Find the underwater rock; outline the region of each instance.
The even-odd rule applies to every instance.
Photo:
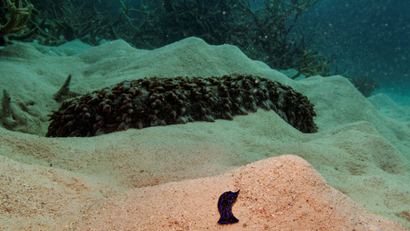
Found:
[[[201,121],[213,122],[217,119],[233,120],[234,115],[246,115],[248,111],[256,112],[259,106],[266,110],[273,110],[284,120],[298,130],[305,133],[312,133],[317,131],[317,127],[313,120],[316,115],[310,102],[307,97],[295,91],[291,87],[283,85],[278,82],[250,75],[232,75],[228,76],[203,78],[199,77],[191,78],[186,77],[166,78],[147,78],[129,81],[124,81],[110,88],[104,88],[63,103],[59,110],[50,115],[51,122],[48,128],[47,137],[73,137],[78,136],[87,137],[135,128],[141,129],[146,127],[175,124],[184,124],[188,122]]]

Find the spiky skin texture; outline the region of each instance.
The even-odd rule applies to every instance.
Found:
[[[217,119],[233,120],[234,115],[246,115],[249,111],[256,112],[258,107],[268,110],[273,110],[284,120],[298,130],[305,133],[312,133],[317,131],[317,127],[313,120],[316,115],[307,97],[295,91],[291,87],[283,85],[278,82],[259,77],[239,75],[228,76],[203,78],[199,77],[191,78],[186,77],[168,78],[147,78],[129,81],[124,81],[111,88],[104,88],[63,103],[59,110],[50,115],[51,124],[48,129],[47,137],[73,137],[78,136],[87,137],[135,128],[140,129],[147,127],[177,124],[184,124],[188,122],[201,121],[213,122]]]

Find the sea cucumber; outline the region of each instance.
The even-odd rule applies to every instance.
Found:
[[[259,107],[268,110],[273,110],[284,120],[299,131],[306,133],[312,133],[317,131],[317,127],[313,120],[316,115],[308,98],[295,90],[278,82],[255,76],[247,75],[226,75],[222,77],[212,77],[206,78],[198,77],[190,78],[186,77],[166,78],[147,78],[122,82],[112,87],[99,90],[92,92],[63,103],[59,110],[49,115],[51,122],[48,128],[47,137],[87,137],[135,128],[140,129],[153,126],[161,126],[175,124],[184,124],[188,122],[203,121],[213,122],[217,119],[233,120],[234,115],[245,115],[249,112],[256,112]]]

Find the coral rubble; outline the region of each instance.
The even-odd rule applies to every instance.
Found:
[[[9,128],[13,128],[17,126],[19,124],[13,119],[12,115],[11,104],[11,98],[8,92],[4,89],[3,92],[2,108],[2,112],[0,117],[2,120],[3,124],[7,126]]]
[[[57,101],[58,102],[69,98],[78,96],[80,94],[70,91],[69,86],[71,79],[71,75],[69,75],[66,80],[62,87],[53,95],[53,99]]]
[[[233,120],[234,115],[246,115],[249,111],[256,112],[259,107],[268,110],[273,110],[284,120],[298,130],[305,133],[312,133],[317,131],[317,127],[313,120],[316,115],[310,102],[307,97],[295,91],[291,87],[283,85],[278,82],[254,76],[232,75],[230,76],[204,78],[198,77],[193,78],[183,77],[158,79],[154,77],[122,82],[110,88],[104,88],[63,103],[59,110],[50,115],[51,122],[48,129],[47,137],[71,137],[76,136],[87,137],[135,128],[141,129],[146,127],[175,124],[184,124],[188,122],[201,121],[213,122],[217,119]]]

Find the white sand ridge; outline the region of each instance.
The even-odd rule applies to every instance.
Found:
[[[166,195],[164,189],[172,186],[162,183],[192,179],[198,180],[173,183],[193,191],[203,189],[199,184],[197,190],[192,182],[207,181],[217,185],[206,193],[209,198],[217,198],[222,192],[249,187],[242,195],[248,195],[252,192],[250,182],[233,184],[232,179],[221,181],[217,178],[197,179],[218,175],[254,161],[290,153],[304,158],[324,177],[331,186],[344,193],[371,212],[399,221],[410,228],[410,164],[410,134],[408,122],[401,122],[385,117],[343,77],[314,77],[296,82],[259,62],[250,60],[235,47],[227,45],[221,46],[211,46],[196,38],[189,38],[154,51],[138,50],[121,41],[114,41],[71,56],[46,56],[29,45],[19,44],[0,50],[0,78],[2,87],[8,90],[12,99],[20,125],[17,129],[30,133],[45,134],[47,124],[45,115],[60,106],[50,96],[59,89],[69,74],[73,74],[72,89],[83,94],[124,80],[155,76],[160,77],[189,76],[219,76],[232,73],[251,74],[288,84],[308,97],[314,104],[318,115],[315,120],[319,127],[319,134],[303,134],[294,129],[273,112],[260,111],[244,116],[236,116],[233,121],[218,120],[214,123],[197,122],[188,124],[126,131],[90,138],[49,139],[35,135],[22,134],[1,129],[1,134],[2,176],[0,181],[2,200],[0,223],[11,229],[25,228],[29,226],[50,229],[72,224],[83,230],[90,221],[95,227],[104,223],[91,222],[93,214],[103,212],[97,219],[106,220],[106,216],[123,216],[126,210],[115,210],[112,205],[116,201],[127,201],[129,194],[136,190],[140,193],[147,189],[153,193],[143,195]],[[388,221],[379,222],[346,198],[343,206],[335,202],[335,209],[341,216],[325,225],[334,225],[336,229],[349,228],[390,230],[377,225]],[[239,226],[253,230],[266,225],[274,230],[274,224],[289,224],[290,220],[266,217],[262,212],[244,208],[260,205],[255,201],[239,198],[233,212],[240,221]],[[215,201],[205,199],[200,203],[216,210],[198,213],[185,206],[175,207],[175,211],[189,210],[189,227],[205,227],[203,220],[215,226],[218,217]],[[277,217],[288,212],[297,212],[301,210],[291,206],[282,209],[276,204],[268,204],[266,209]],[[343,198],[330,188],[319,197],[332,197]],[[184,193],[175,193],[175,197],[185,201],[196,199]],[[187,228],[182,218],[175,218],[174,228]],[[143,221],[148,230],[158,227],[161,222]],[[295,166],[306,166],[294,157],[281,157],[284,162],[294,160]],[[288,181],[306,173],[295,168]],[[315,214],[329,220],[335,214],[322,212]],[[322,227],[323,220],[314,220],[310,227]],[[311,190],[316,192],[324,186],[311,185]],[[315,216],[314,210],[307,210],[305,217]],[[124,223],[114,227],[129,228],[132,223]],[[254,194],[253,199],[267,200],[259,194]],[[174,202],[166,201],[159,205],[166,207]],[[269,159],[258,163],[264,165],[276,159]],[[269,183],[269,187],[273,187],[278,180]],[[316,201],[318,206],[322,206],[324,201]],[[302,187],[303,180],[294,187]],[[400,226],[390,226],[395,230],[399,230]],[[27,111],[23,110],[21,104],[26,105]],[[309,204],[300,202],[302,207]]]

